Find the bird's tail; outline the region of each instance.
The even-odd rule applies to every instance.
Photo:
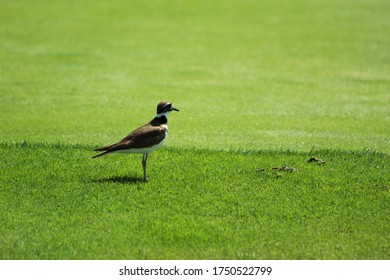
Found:
[[[95,158],[106,155],[112,152],[110,151],[104,151],[104,152],[94,156],[91,158]],[[94,151],[103,151],[101,149],[97,149]]]

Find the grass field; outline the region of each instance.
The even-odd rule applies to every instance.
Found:
[[[0,3],[0,259],[390,259],[390,5],[386,0],[290,1],[108,1],[6,1]],[[181,113],[171,113],[169,138],[162,149],[152,154],[148,162],[149,183],[142,183],[141,157],[117,155],[91,160],[94,148],[115,142],[153,117],[157,103],[165,99],[171,100]],[[308,163],[310,156],[325,160],[324,164]],[[272,169],[283,166],[293,167],[292,172]]]
[[[142,183],[140,157],[131,160],[124,155],[91,162],[89,158],[91,146],[38,145],[26,144],[20,145],[1,145],[2,177],[7,187],[2,190],[1,200],[3,221],[1,258],[51,259],[55,258],[96,259],[167,259],[253,259],[332,259],[389,258],[389,219],[390,173],[384,171],[390,162],[389,155],[366,152],[343,152],[319,151],[314,154],[324,160],[325,164],[308,163],[309,154],[292,152],[268,152],[264,151],[236,152],[167,148],[156,153],[150,160],[150,183]],[[273,170],[276,165],[294,167],[294,172]]]

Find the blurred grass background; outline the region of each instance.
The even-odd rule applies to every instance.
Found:
[[[389,152],[390,102],[390,4],[385,0],[291,1],[151,1],[0,1],[0,65],[1,69],[0,82],[0,142],[21,141],[102,144],[120,139],[135,127],[144,123],[154,116],[156,104],[163,99],[171,100],[181,110],[180,115],[172,116],[169,144],[178,147],[198,147],[224,149],[277,149],[310,150],[314,145],[318,148],[369,149]]]

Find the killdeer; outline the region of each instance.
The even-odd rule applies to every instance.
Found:
[[[101,148],[95,149],[95,151],[102,151],[104,152],[93,157],[94,158],[116,152],[117,153],[130,153],[143,154],[142,162],[144,177],[144,181],[148,180],[146,173],[146,163],[149,154],[162,146],[167,136],[168,128],[167,121],[168,114],[172,111],[180,111],[173,107],[171,102],[163,101],[157,105],[157,114],[153,120],[135,130],[117,143]]]

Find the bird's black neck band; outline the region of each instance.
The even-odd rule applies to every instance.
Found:
[[[153,126],[154,125],[167,124],[168,121],[166,116],[164,115],[160,116],[156,116],[152,121]]]

